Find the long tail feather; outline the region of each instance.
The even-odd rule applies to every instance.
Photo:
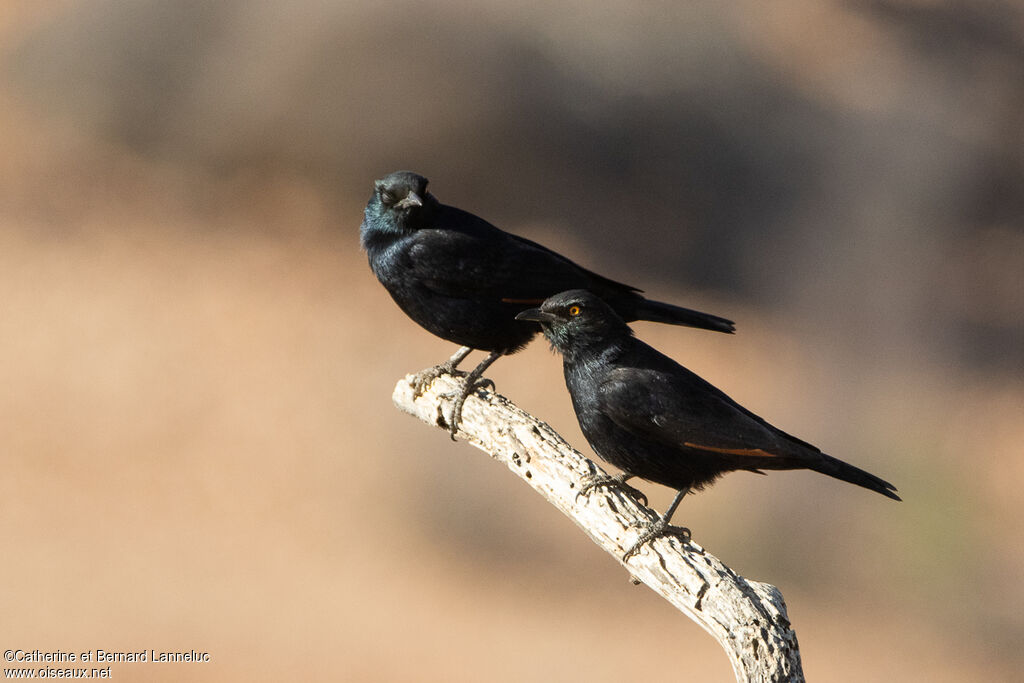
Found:
[[[686,326],[728,333],[732,333],[736,330],[733,321],[714,315],[661,302],[644,299],[636,306],[636,318],[640,320]]]
[[[821,458],[811,469],[844,481],[858,485],[871,490],[898,501],[903,500],[896,494],[897,489],[891,484],[876,476],[840,460],[821,453]]]

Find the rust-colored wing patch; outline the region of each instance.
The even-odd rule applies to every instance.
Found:
[[[742,456],[763,457],[780,457],[779,455],[767,452],[759,448],[755,449],[731,449],[700,445],[690,442],[685,442],[684,446],[718,453]]]

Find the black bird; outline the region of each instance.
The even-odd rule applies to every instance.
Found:
[[[463,346],[450,360],[417,377],[417,394],[442,373],[452,373],[473,348],[490,353],[467,377],[465,387],[455,406],[449,428],[454,439],[464,399],[477,388],[482,373],[501,355],[515,353],[528,343],[540,329],[536,324],[515,319],[518,312],[539,304],[548,297],[567,289],[586,288],[604,299],[625,321],[646,320],[732,333],[734,324],[724,318],[643,298],[639,289],[605,278],[536,243],[501,230],[471,213],[439,203],[427,190],[428,179],[410,171],[396,171],[377,181],[361,227],[361,245],[367,251],[371,268],[402,310],[411,318],[434,335]]]
[[[633,332],[620,315],[598,297],[580,289],[553,295],[541,307],[520,312],[518,319],[540,322],[551,345],[562,354],[565,380],[582,431],[595,453],[624,472],[619,476],[596,480],[583,489],[638,477],[674,488],[679,491],[667,512],[645,532],[623,558],[628,559],[640,546],[666,531],[689,538],[688,529],[670,526],[671,517],[687,492],[704,488],[726,472],[739,471],[810,469],[875,491],[898,501],[895,487],[880,478],[826,454],[810,444],[777,429],[692,372],[633,336]]]

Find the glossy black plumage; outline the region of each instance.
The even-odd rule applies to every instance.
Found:
[[[361,244],[367,252],[372,270],[406,314],[434,335],[473,349],[511,353],[521,348],[540,330],[536,325],[515,320],[516,314],[565,289],[585,288],[604,298],[624,320],[649,320],[732,333],[734,323],[724,318],[644,299],[636,288],[607,279],[534,242],[503,231],[471,213],[442,204],[426,191],[427,179],[415,173],[399,171],[376,181],[374,194],[367,205],[361,229]]]
[[[607,279],[532,241],[504,232],[473,214],[438,202],[426,189],[428,179],[409,171],[398,171],[376,181],[374,192],[366,207],[360,240],[368,255],[370,267],[401,309],[413,320],[437,336],[463,346],[492,353],[470,376],[474,379],[500,355],[514,353],[531,340],[540,329],[535,323],[516,320],[516,314],[565,289],[586,288],[603,298],[623,319],[655,321],[732,333],[734,323],[724,318],[645,299],[639,289]],[[445,371],[452,371],[465,354],[442,366]],[[467,381],[467,393],[475,388]]]
[[[728,471],[810,469],[875,491],[895,500],[901,500],[892,485],[874,475],[825,454],[812,445],[775,428],[678,363],[634,337],[628,325],[599,298],[586,291],[573,290],[548,298],[540,308],[522,312],[520,318],[542,323],[546,337],[563,356],[564,376],[583,433],[597,454],[626,473],[677,489],[681,493],[662,522],[666,525],[680,498],[688,491],[701,489]]]

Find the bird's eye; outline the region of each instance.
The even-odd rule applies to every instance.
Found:
[[[392,204],[396,202],[396,197],[390,192],[386,190],[381,190],[380,195],[381,201],[387,204]]]
[[[569,315],[574,317],[579,315],[581,311],[580,307],[576,305],[572,305],[568,310]]]

